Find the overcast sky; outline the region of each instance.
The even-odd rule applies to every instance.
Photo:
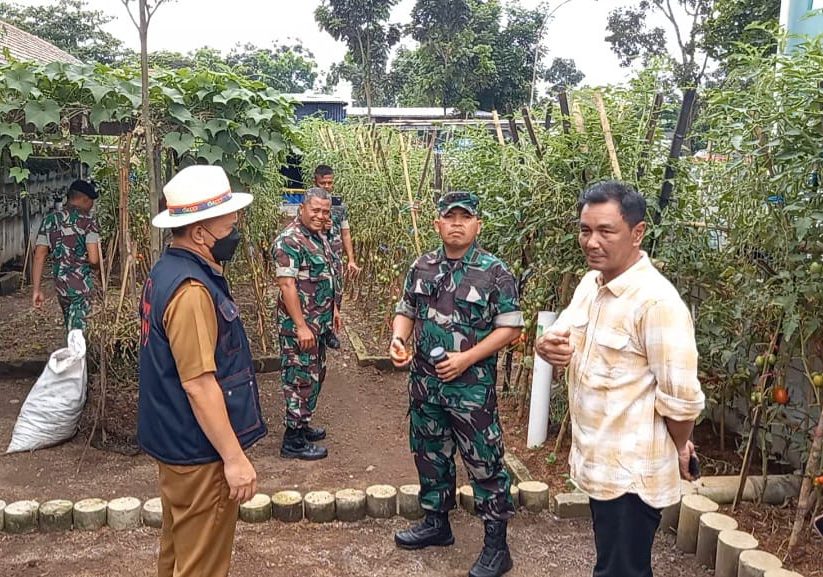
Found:
[[[318,28],[312,15],[320,0],[177,0],[159,8],[150,27],[149,50],[170,50],[184,53],[202,46],[210,46],[226,51],[239,42],[266,46],[276,41],[297,40],[313,52],[322,71],[343,58],[345,47]],[[626,79],[629,72],[619,67],[617,60],[604,40],[607,14],[611,8],[626,3],[620,0],[572,0],[556,12],[544,43],[548,49],[546,63],[555,57],[573,58],[586,76],[584,83],[594,85],[618,83]],[[121,0],[86,0],[89,8],[104,11],[117,19],[108,25],[108,31],[136,50],[139,46],[139,39]],[[401,0],[393,14],[393,21],[407,23],[414,0]],[[25,5],[49,5],[48,0],[12,0]],[[536,7],[541,0],[519,0],[524,7]],[[549,11],[559,5],[562,0],[549,0]]]

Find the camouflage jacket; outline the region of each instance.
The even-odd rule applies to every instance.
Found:
[[[442,248],[418,258],[406,277],[403,293],[396,307],[396,313],[414,319],[414,334],[415,352],[411,367],[412,398],[423,400],[432,394],[431,388],[473,385],[493,386],[496,381],[496,354],[475,364],[453,383],[444,384],[437,378],[435,370],[428,360],[429,352],[439,345],[447,351],[466,351],[488,336],[497,327],[523,327],[523,318],[519,308],[519,299],[515,280],[502,261],[473,244],[460,261],[448,261]]]
[[[87,244],[99,243],[100,239],[98,225],[92,216],[74,207],[68,205],[62,209],[48,214],[42,221],[36,241],[37,246],[45,246],[49,248],[53,262],[53,275],[57,292],[64,295],[70,292],[89,294],[93,287],[93,275],[88,260]]]
[[[297,218],[284,229],[275,241],[272,250],[272,258],[276,264],[276,277],[291,277],[295,278],[302,311],[307,324],[317,336],[331,331],[335,299],[335,273],[331,248],[325,234],[313,234]],[[277,319],[280,335],[292,336],[296,335],[296,326],[287,311],[281,295],[278,302]]]
[[[345,204],[340,205],[332,207],[331,212],[332,227],[326,234],[335,260],[334,262],[336,267],[342,267],[343,249],[342,231],[349,228],[347,209]]]

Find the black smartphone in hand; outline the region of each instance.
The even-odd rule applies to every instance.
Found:
[[[690,457],[688,468],[689,472],[693,479],[698,479],[701,475],[700,470],[699,461],[696,455],[692,454]]]

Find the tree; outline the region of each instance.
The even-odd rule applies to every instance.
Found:
[[[323,0],[315,12],[315,18],[321,29],[347,45],[348,53],[343,65],[337,67],[337,73],[352,82],[355,96],[364,100],[370,117],[373,102],[380,100],[379,88],[386,75],[386,67],[390,50],[400,39],[400,26],[388,23],[391,10],[399,0]]]
[[[775,37],[759,28],[746,29],[752,23],[775,23],[779,20],[781,0],[715,0],[713,13],[707,18],[701,29],[704,47],[710,56],[724,63],[735,50],[737,42],[764,48],[764,54],[773,53],[777,47],[777,42]]]
[[[562,91],[579,85],[586,76],[577,68],[574,59],[559,58],[555,58],[550,66],[543,75],[543,79],[550,84],[549,93],[554,95]]]
[[[655,56],[666,58],[672,65],[676,82],[682,87],[694,86],[700,83],[704,76],[708,62],[708,54],[702,49],[701,32],[702,25],[711,13],[713,1],[707,0],[640,0],[635,7],[620,8],[611,12],[608,19],[607,29],[610,34],[606,38],[619,58],[622,66],[630,66],[638,58],[642,58],[645,63]],[[676,58],[669,55],[666,46],[667,37],[665,29],[661,27],[648,28],[647,17],[650,13],[656,13],[664,17],[673,36],[678,53]]]
[[[498,31],[492,39],[493,57],[496,72],[493,84],[487,89],[481,92],[480,107],[485,110],[495,109],[509,113],[523,105],[530,104],[532,85],[535,76],[539,76],[541,72],[539,46],[547,15],[543,9],[528,10],[512,3],[506,10],[506,26]]]
[[[747,28],[751,23],[776,21],[780,8],[780,0],[639,0],[632,6],[616,9],[609,14],[607,28],[609,34],[606,38],[623,66],[629,66],[639,59],[645,63],[654,57],[663,57],[670,61],[675,72],[675,80],[681,87],[697,85],[704,80],[709,59],[714,57],[722,66],[738,42],[764,46],[767,51],[775,48],[774,38],[760,30]],[[667,49],[667,31],[662,26],[649,27],[647,20],[648,15],[654,13],[663,16],[677,50],[677,56],[672,58]]]
[[[82,61],[110,64],[117,62],[125,53],[123,43],[112,35],[103,30],[103,26],[112,21],[113,17],[107,15],[101,11],[86,9],[86,0],[58,0],[44,6],[24,6],[11,2],[0,2],[0,20],[4,21],[51,43]]]
[[[412,37],[420,43],[419,54],[420,89],[430,102],[439,102],[445,111],[450,105],[466,112],[470,112],[478,108],[480,92],[493,86],[497,70],[493,56],[494,38],[499,31],[500,7],[498,0],[417,0],[413,8],[410,28]]]
[[[150,210],[154,215],[160,211],[160,192],[161,188],[159,159],[156,153],[156,149],[149,96],[149,89],[148,46],[147,39],[150,22],[160,6],[172,0],[121,0],[139,33],[141,50],[141,77],[142,119],[146,147]],[[159,229],[151,229],[151,259],[153,263],[160,256],[161,238]],[[133,15],[136,10],[137,16]]]
[[[425,106],[430,104],[420,89],[419,78],[421,74],[421,64],[418,50],[400,47],[396,53],[384,87],[386,105],[407,107],[416,106]]]
[[[547,13],[543,7],[532,10],[525,10],[515,2],[508,4],[504,13],[498,1],[462,0],[451,2],[440,0],[418,0],[413,11],[409,31],[420,44],[416,49],[401,48],[396,54],[385,88],[389,103],[410,106],[430,106],[438,104],[444,108],[455,107],[464,112],[472,112],[478,108],[485,110],[495,109],[509,113],[530,102],[532,86],[543,71],[539,46],[546,22],[556,10]]]
[[[259,80],[276,90],[283,92],[300,93],[312,89],[317,78],[317,65],[313,53],[299,45],[275,45],[272,49],[266,48],[260,48],[252,44],[246,44],[242,46],[238,44],[229,54],[225,62],[234,69],[236,73],[254,80]]]

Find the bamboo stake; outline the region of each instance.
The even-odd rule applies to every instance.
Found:
[[[401,136],[399,139],[400,141],[400,150],[405,183],[410,205],[412,223],[413,227],[415,245],[418,257],[422,255],[417,219],[417,213],[413,196],[409,173],[407,153],[405,138]]]
[[[568,407],[564,414],[561,425],[555,444],[554,449],[554,453],[558,454],[562,446],[563,441],[566,434],[570,417],[570,412]]]
[[[571,126],[569,121],[570,113],[568,99],[566,92],[565,91],[559,93],[557,97],[561,112],[562,127],[564,134],[570,134]]]
[[[498,142],[501,146],[505,146],[505,141],[503,135],[502,128],[498,114],[496,110],[492,110],[492,117],[497,137]]]
[[[119,320],[125,296],[129,274],[133,266],[133,260],[132,255],[128,255],[124,269],[123,277],[121,280],[121,289],[116,313],[114,327],[119,326]]]
[[[579,134],[584,135],[586,134],[585,125],[581,110],[578,102],[576,100],[572,105],[572,115],[575,127],[575,128]],[[585,141],[581,143],[581,151],[588,154],[588,147]]]
[[[613,175],[619,180],[623,180],[616,152],[612,133],[604,101],[601,93],[597,92],[594,95],[595,103],[599,113],[601,124],[604,134],[606,146],[609,156],[611,162]]]
[[[417,197],[422,198],[423,187],[424,187],[434,147],[438,133],[436,128],[432,133],[430,142],[427,148],[427,155],[424,163],[424,167],[422,172],[417,191]]]
[[[117,251],[115,250],[120,238],[120,230],[118,229],[115,233],[114,237],[110,243],[108,261],[105,272],[107,273],[103,281],[104,287],[104,291],[107,291],[108,287],[108,282],[111,276],[111,272],[113,269],[113,262]],[[101,256],[101,262],[103,261],[102,254]]]
[[[527,132],[531,142],[535,149],[537,158],[542,161],[543,152],[533,126],[531,115],[529,108],[524,106],[522,109],[522,113]]]
[[[27,273],[29,262],[31,259],[31,249],[32,245],[31,238],[28,237],[26,247],[25,258],[23,266],[21,284],[25,284],[27,276]],[[32,278],[32,283],[34,280]]]
[[[739,477],[738,489],[732,504],[732,512],[736,510],[738,504],[742,499],[748,475],[748,470],[751,462],[753,450],[757,433],[759,429],[764,405],[764,400],[762,396],[767,384],[771,377],[768,364],[764,364],[764,368],[756,386],[757,390],[761,395],[760,403],[755,407],[752,419],[751,431],[744,454],[743,461]],[[768,349],[769,353],[778,349],[782,336],[778,328],[773,336]]]
[[[812,435],[812,441],[801,487],[796,516],[790,536],[788,546],[789,555],[796,546],[803,528],[804,523],[813,502],[814,492],[812,485],[812,479],[820,469],[820,462],[823,451],[823,411],[821,411],[816,427]]]
[[[512,138],[513,144],[519,144],[519,134],[516,120],[512,115],[508,120],[510,130]]]
[[[657,93],[653,101],[651,111],[648,122],[643,146],[637,168],[637,180],[645,176],[646,164],[649,154],[649,150],[653,143],[658,121],[662,107],[663,101],[663,94]]]

